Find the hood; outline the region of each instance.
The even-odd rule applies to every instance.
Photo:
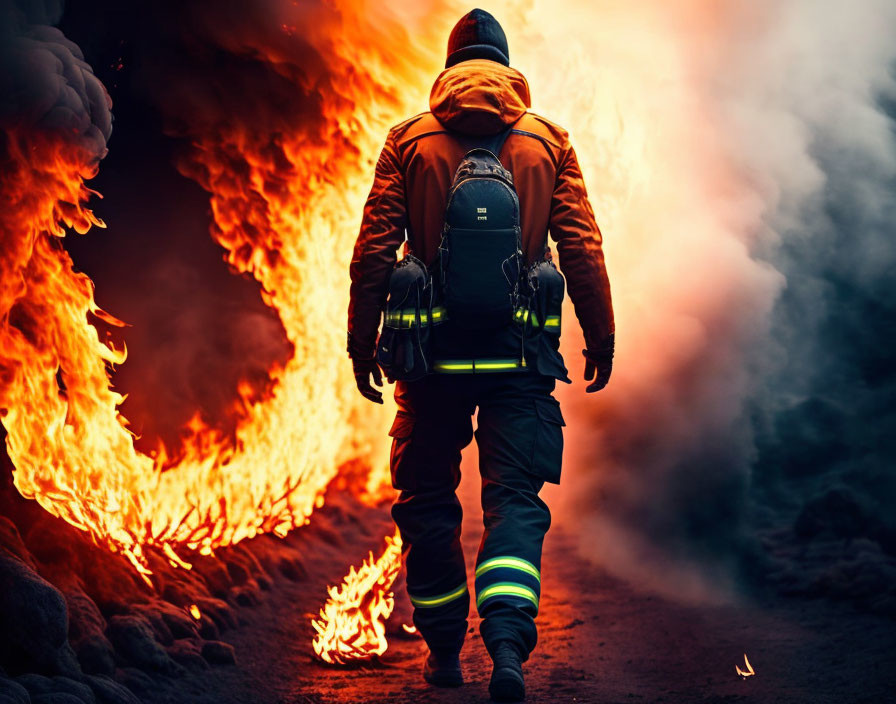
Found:
[[[434,82],[430,97],[430,108],[435,117],[448,129],[471,135],[487,135],[497,133],[520,118],[531,104],[528,85],[524,76],[516,69],[485,59],[476,59],[461,62],[443,71]]]

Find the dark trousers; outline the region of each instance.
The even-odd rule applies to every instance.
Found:
[[[461,541],[462,509],[455,492],[460,480],[461,451],[474,437],[471,415],[479,407],[476,440],[479,448],[484,532],[476,563],[476,604],[482,620],[481,635],[490,653],[500,641],[510,641],[525,660],[536,644],[537,633],[534,619],[538,612],[542,543],[550,524],[550,511],[538,495],[545,481],[559,482],[564,424],[558,402],[551,396],[556,380],[533,373],[504,373],[496,374],[433,375],[414,382],[398,382],[395,393],[399,409],[390,434],[393,438],[391,465],[393,485],[400,493],[391,511],[404,544],[408,592],[414,607],[414,623],[432,651],[459,652],[465,637],[470,600]]]

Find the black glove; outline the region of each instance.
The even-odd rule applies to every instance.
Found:
[[[383,397],[381,392],[373,388],[370,379],[372,374],[373,383],[382,388],[382,377],[380,369],[375,358],[367,359],[352,358],[354,375],[358,389],[364,397],[373,402],[383,404]]]
[[[594,393],[604,388],[607,384],[611,375],[612,370],[615,342],[615,335],[611,333],[596,350],[583,350],[583,354],[586,359],[584,377],[586,381],[595,380],[585,388],[587,393]]]

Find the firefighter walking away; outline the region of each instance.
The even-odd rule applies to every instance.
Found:
[[[545,482],[560,482],[564,418],[552,393],[557,380],[570,382],[559,349],[562,301],[567,288],[585,337],[584,370],[588,393],[602,389],[610,378],[614,346],[614,322],[601,238],[567,131],[528,110],[531,101],[526,77],[510,66],[508,43],[501,25],[487,12],[475,8],[457,22],[449,37],[446,67],[433,84],[429,110],[391,128],[377,164],[351,264],[348,348],[360,394],[382,404],[382,374],[394,383],[398,411],[392,427],[391,476],[399,495],[391,510],[404,544],[408,594],[414,608],[414,622],[429,648],[422,675],[432,686],[453,687],[464,684],[459,655],[464,642],[471,600],[481,616],[481,637],[494,663],[489,690],[494,701],[522,701],[525,694],[522,666],[535,648],[541,588],[541,547],[552,518],[539,493]],[[484,533],[476,558],[472,594],[460,539],[462,511],[456,492],[460,479],[461,452],[475,437],[479,450]],[[550,243],[555,245],[561,272],[554,265]]]

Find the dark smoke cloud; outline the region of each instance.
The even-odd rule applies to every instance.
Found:
[[[0,125],[7,129],[23,126],[30,129],[48,130],[78,139],[84,147],[101,158],[112,128],[111,101],[104,87],[85,60],[80,48],[55,27],[48,25],[57,23],[62,11],[62,2],[28,2],[24,0],[1,0],[0,5],[0,119]]]
[[[788,591],[848,598],[880,612],[896,615],[896,504],[896,373],[891,346],[896,338],[896,142],[896,13],[891,3],[865,3],[845,14],[820,14],[809,4],[798,2],[782,13],[779,31],[808,57],[791,68],[792,92],[777,103],[787,111],[772,118],[769,128],[780,127],[784,116],[801,128],[804,139],[800,178],[782,179],[783,188],[772,221],[781,237],[769,246],[768,254],[789,282],[772,316],[771,340],[778,351],[776,363],[761,392],[753,396],[759,432],[754,477],[757,520],[771,549],[773,578]]]

